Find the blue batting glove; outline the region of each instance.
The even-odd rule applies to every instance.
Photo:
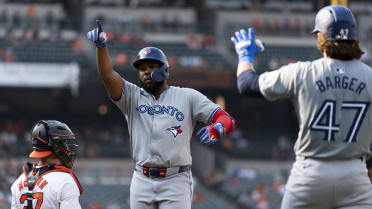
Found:
[[[200,136],[200,144],[205,145],[209,145],[216,142],[221,136],[225,134],[225,128],[223,124],[221,123],[215,123],[217,124],[210,125],[202,128],[198,131],[197,135]]]
[[[264,51],[264,44],[258,39],[255,40],[254,29],[249,27],[248,31],[248,35],[246,30],[242,29],[239,31],[235,32],[235,36],[231,37],[232,42],[234,43],[236,52],[239,58],[239,63],[249,61],[247,62],[253,63],[253,60],[256,55],[261,52]]]
[[[97,28],[93,29],[93,30],[88,32],[87,34],[87,38],[95,43],[96,47],[99,48],[103,48],[107,46],[107,39],[106,34],[103,29],[102,25],[99,20],[96,20]]]

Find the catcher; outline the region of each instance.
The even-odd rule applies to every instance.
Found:
[[[33,150],[28,157],[32,158],[39,159],[39,164],[26,163],[28,164],[22,168],[23,173],[13,184],[11,188],[12,195],[11,206],[12,209],[47,209],[51,208],[68,209],[81,209],[79,199],[83,190],[77,178],[71,169],[77,153],[77,146],[74,134],[66,124],[53,120],[43,120],[37,122],[34,126],[32,132],[32,139]]]

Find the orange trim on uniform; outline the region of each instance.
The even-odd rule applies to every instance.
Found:
[[[69,169],[64,166],[54,166],[54,169],[48,171],[43,173],[40,175],[38,177],[35,181],[36,182],[38,182],[40,178],[45,175],[52,172],[65,172],[70,174],[74,180],[77,185],[80,192],[80,196],[83,192],[83,189],[77,178],[71,169]],[[28,177],[25,166],[22,167],[22,168],[26,178],[26,182],[28,183]],[[47,166],[49,165],[47,163],[46,165],[42,165],[40,168]],[[35,182],[32,189],[34,189],[36,184]],[[36,164],[33,164],[33,166],[36,166]],[[27,186],[29,185],[24,185]],[[41,185],[44,186],[46,185]]]
[[[52,155],[52,151],[50,150],[34,150],[30,153],[29,157],[32,158],[44,158],[50,155],[51,153]]]
[[[38,178],[42,177],[44,175],[52,172],[56,172],[56,171],[69,173],[73,178],[75,181],[79,189],[80,193],[80,196],[83,192],[83,191],[82,187],[77,178],[74,174],[72,170],[67,168],[64,166],[55,166],[55,169],[48,171],[39,176]]]
[[[40,131],[41,127],[39,127],[37,135],[36,134],[37,139],[38,139],[43,142],[43,143],[48,144],[48,142],[40,137],[39,136]]]
[[[26,179],[25,183],[26,181],[26,185],[23,186],[27,187],[28,185],[28,174],[27,174],[25,166],[23,166],[22,169],[25,176],[25,181]]]

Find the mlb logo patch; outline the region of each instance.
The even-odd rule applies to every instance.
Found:
[[[174,138],[175,138],[179,135],[177,134],[181,134],[182,132],[181,126],[175,126],[165,129],[169,131],[173,134]]]
[[[340,74],[345,74],[345,70],[341,68],[336,68],[336,72]]]

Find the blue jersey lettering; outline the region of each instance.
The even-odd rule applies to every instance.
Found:
[[[139,105],[136,109],[140,114],[147,113],[148,115],[161,114],[167,114],[171,116],[173,116],[179,121],[183,121],[185,117],[183,113],[176,108],[172,106],[163,106],[159,105],[151,106],[143,105]]]
[[[317,80],[319,81],[316,81],[316,84],[321,92],[324,92],[325,90],[325,88],[323,82],[321,80]]]
[[[358,82],[360,81],[356,78],[352,77],[353,78],[350,78],[346,76],[340,77],[341,76],[327,77],[329,76],[325,77],[325,81],[323,80],[317,80],[315,83],[319,90],[322,93],[330,89],[342,89],[351,91],[356,93],[360,95],[362,91],[366,88],[366,84],[363,82]]]

